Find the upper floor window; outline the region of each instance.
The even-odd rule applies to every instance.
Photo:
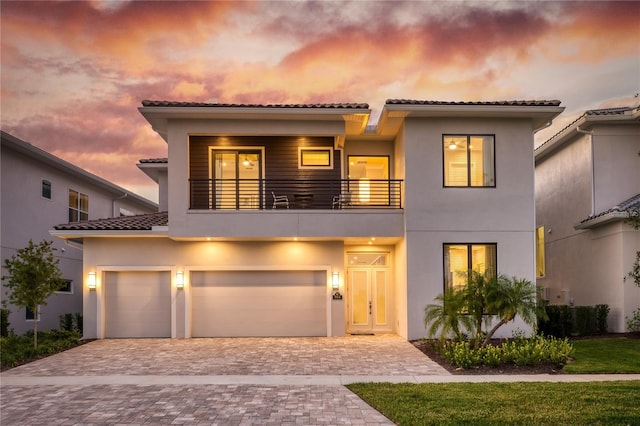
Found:
[[[491,135],[443,135],[443,145],[444,187],[495,187],[495,136]]]
[[[494,243],[483,244],[467,243],[444,244],[444,274],[445,288],[453,288],[458,289],[466,286],[469,272],[471,270],[484,274],[488,272],[493,275],[497,274],[497,245]]]
[[[51,199],[52,195],[51,194],[52,185],[50,181],[45,179],[42,180],[41,193],[42,197],[47,199]]]
[[[88,195],[69,189],[69,222],[75,222],[84,221],[88,220],[89,200]]]

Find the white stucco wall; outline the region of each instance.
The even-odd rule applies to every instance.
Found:
[[[407,333],[409,340],[425,336],[423,320],[424,307],[444,290],[443,243],[497,243],[498,272],[534,281],[534,205],[533,138],[531,124],[526,120],[459,119],[407,119],[405,127],[405,143],[406,161],[405,165],[407,288]],[[443,134],[494,134],[495,138],[496,188],[443,188]],[[500,329],[500,335],[510,336],[514,326],[529,332],[529,328],[519,323]]]
[[[37,243],[43,240],[53,241],[57,259],[64,279],[72,280],[73,293],[56,293],[49,298],[46,306],[41,307],[39,330],[57,329],[59,325],[59,315],[68,313],[82,312],[82,252],[77,246],[65,244],[64,240],[52,237],[49,232],[56,224],[68,223],[69,188],[89,195],[89,219],[112,217],[114,211],[118,212],[121,207],[135,213],[147,213],[152,211],[141,206],[130,198],[117,199],[125,193],[112,194],[97,186],[89,179],[65,172],[62,166],[54,167],[48,162],[43,162],[37,157],[19,152],[2,142],[1,187],[2,218],[1,223],[2,260],[9,258],[19,249],[27,246],[30,239]],[[33,322],[25,320],[25,311],[11,305],[10,326],[16,333],[21,334],[33,328]],[[42,182],[43,178],[51,182],[51,199],[42,198]],[[1,290],[3,301],[5,298],[4,286]],[[3,268],[2,275],[7,274]]]
[[[550,288],[550,303],[582,305],[608,304],[610,308],[608,323],[610,332],[625,332],[625,318],[639,305],[637,289],[622,279],[630,271],[636,251],[640,249],[637,242],[640,231],[635,231],[621,221],[591,229],[575,229],[575,225],[592,215],[602,213],[640,192],[640,125],[610,125],[606,123],[596,123],[591,130],[594,135],[578,134],[551,153],[538,160],[536,166],[536,212],[537,226],[545,226],[545,251],[546,275],[537,279],[538,286]]]

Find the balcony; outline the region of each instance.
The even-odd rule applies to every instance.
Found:
[[[280,210],[284,209],[295,210],[381,209],[402,209],[402,180],[372,179],[328,180],[237,179],[190,179],[190,197],[189,206],[190,210]]]

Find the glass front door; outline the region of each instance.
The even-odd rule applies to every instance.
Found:
[[[381,254],[354,254],[349,256],[349,264],[359,266],[349,266],[347,271],[348,291],[348,332],[353,333],[372,333],[377,331],[384,332],[391,331],[391,323],[389,319],[389,269],[386,265],[387,255]]]
[[[216,209],[257,209],[261,207],[263,198],[262,183],[262,163],[260,151],[246,150],[233,151],[229,150],[214,150],[213,161],[214,196]]]

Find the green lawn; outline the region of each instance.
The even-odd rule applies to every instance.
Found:
[[[595,339],[575,340],[571,342],[574,347],[573,361],[565,366],[564,370],[569,373],[640,373],[640,339],[633,339],[622,337],[615,338],[601,338]]]
[[[638,398],[640,394],[640,381],[622,382],[610,382],[564,383],[473,383],[417,384],[360,383],[346,386],[372,406],[399,425],[580,425],[625,425],[640,424],[640,406]]]

